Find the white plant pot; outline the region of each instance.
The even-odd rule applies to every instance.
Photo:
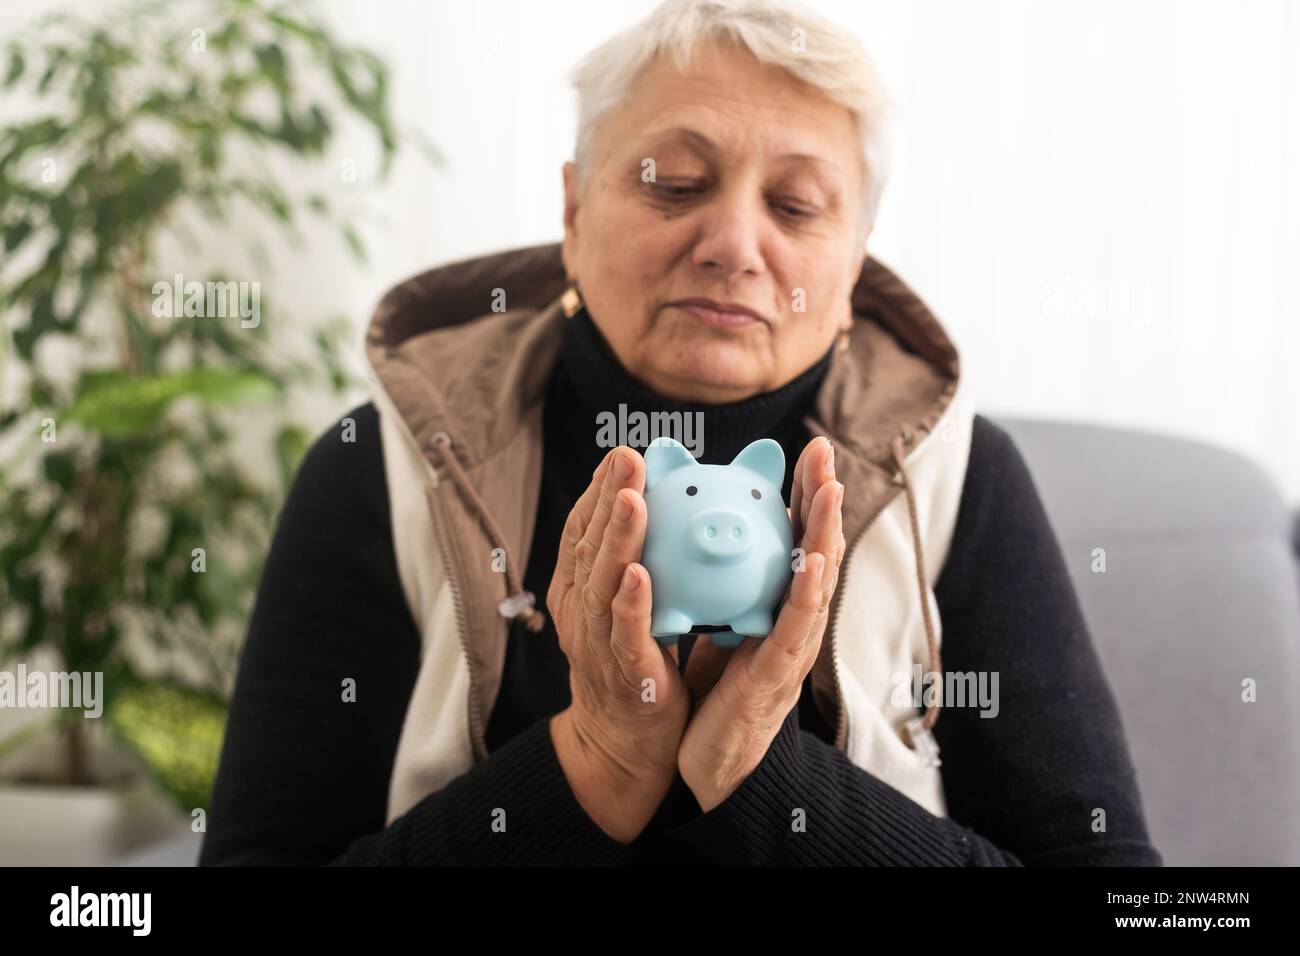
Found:
[[[124,855],[189,829],[189,821],[137,761],[99,732],[87,734],[87,751],[96,776],[108,782],[77,787],[42,781],[51,778],[60,756],[59,739],[46,734],[28,743],[5,764],[0,779],[0,866],[90,866],[111,865]]]
[[[109,866],[124,855],[186,829],[185,821],[145,775],[135,775],[128,783],[80,787],[0,781],[0,864],[11,866]]]

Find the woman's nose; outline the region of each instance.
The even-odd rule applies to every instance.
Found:
[[[762,204],[737,193],[724,194],[715,197],[699,211],[699,232],[692,254],[692,262],[697,268],[719,270],[725,276],[747,273],[757,275],[765,270],[761,247],[762,230],[766,228],[765,210]]]

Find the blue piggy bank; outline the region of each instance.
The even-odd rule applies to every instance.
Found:
[[[678,637],[701,625],[729,626],[733,632],[710,633],[710,639],[720,647],[735,648],[745,636],[766,637],[773,628],[773,613],[791,578],[792,527],[781,493],[785,469],[784,453],[778,441],[763,438],[748,445],[729,465],[700,465],[685,447],[671,438],[659,437],[645,451],[648,525],[641,560],[651,576],[653,601],[651,633],[662,644],[676,644]]]

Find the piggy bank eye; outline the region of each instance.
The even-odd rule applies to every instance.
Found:
[[[761,499],[761,492],[757,489],[752,489],[751,494],[754,499]]]
[[[686,488],[686,492],[688,496],[692,496],[696,495],[698,490],[696,486],[691,485]]]

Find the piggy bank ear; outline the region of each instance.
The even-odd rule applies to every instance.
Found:
[[[744,467],[760,474],[779,489],[783,484],[785,469],[784,453],[779,443],[768,437],[751,443],[737,455],[731,464]]]
[[[644,457],[646,464],[646,490],[650,491],[665,475],[678,468],[698,464],[685,447],[675,440],[666,436],[660,436],[655,439],[646,450]]]

